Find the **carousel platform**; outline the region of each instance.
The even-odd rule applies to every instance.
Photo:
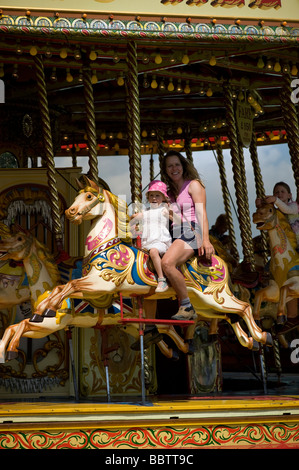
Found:
[[[0,449],[86,449],[125,450],[142,449],[161,450],[230,449],[299,449],[299,394],[294,396],[276,395],[262,395],[207,397],[157,397],[141,402],[131,397],[130,401],[96,402],[46,401],[6,402],[0,404]]]

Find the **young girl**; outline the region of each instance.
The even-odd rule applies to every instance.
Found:
[[[296,236],[297,244],[297,252],[299,249],[299,207],[297,202],[292,200],[292,196],[290,188],[288,184],[283,182],[279,182],[274,185],[273,191],[273,196],[266,196],[265,199],[267,203],[274,203],[279,210],[284,214],[286,214],[291,227]]]
[[[158,284],[155,292],[159,293],[164,292],[169,288],[162,269],[161,258],[170,246],[172,241],[168,228],[169,222],[169,215],[167,189],[166,185],[161,181],[155,180],[150,183],[146,196],[150,206],[148,210],[132,215],[132,219],[135,221],[142,220],[142,233],[141,242],[142,248],[149,250],[149,253],[152,260],[158,276]]]

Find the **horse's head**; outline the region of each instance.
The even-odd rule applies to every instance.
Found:
[[[92,181],[85,176],[83,182],[76,180],[79,187],[79,193],[75,199],[74,203],[65,211],[66,216],[73,224],[79,225],[84,220],[92,219],[103,214],[103,204],[105,201],[105,197],[101,188],[100,188]]]
[[[33,239],[29,232],[20,230],[11,236],[5,238],[0,240],[0,260],[4,260],[11,259],[16,261],[20,261],[27,257],[30,251],[32,245]]]
[[[257,224],[256,225],[256,228],[260,230],[269,230],[275,227],[277,223],[277,219],[276,210],[274,207],[274,204],[264,203],[266,202],[260,202],[255,213],[253,215],[253,223]]]

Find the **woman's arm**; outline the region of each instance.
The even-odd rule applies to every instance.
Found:
[[[199,181],[193,180],[190,184],[189,189],[189,193],[191,196],[195,206],[195,212],[197,219],[198,223],[201,228],[202,233],[200,234],[202,239],[202,243],[198,246],[199,255],[206,255],[209,259],[215,251],[213,246],[210,241],[209,236],[209,226],[206,208],[206,193],[205,189]]]

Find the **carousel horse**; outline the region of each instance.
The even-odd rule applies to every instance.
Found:
[[[63,285],[58,285],[51,291],[46,291],[40,296],[35,304],[35,312],[32,318],[21,322],[8,328],[0,343],[0,353],[3,361],[6,349],[11,353],[15,353],[21,337],[41,338],[55,331],[71,326],[92,327],[106,324],[106,316],[101,313],[97,316],[72,314],[72,300],[78,299],[93,303],[100,302],[102,307],[100,311],[109,306],[117,295],[132,299],[139,297],[152,300],[175,297],[175,293],[171,287],[167,292],[156,294],[157,281],[154,273],[147,267],[148,255],[142,251],[132,246],[130,234],[128,231],[129,221],[126,204],[108,191],[100,189],[96,184],[86,178],[86,184],[81,186],[79,193],[71,207],[66,210],[66,215],[73,224],[79,224],[84,220],[92,220],[91,228],[85,242],[85,256],[83,262],[83,277],[72,280]],[[195,257],[180,268],[184,274],[187,287],[197,313],[204,318],[219,318],[227,320],[232,326],[241,344],[249,349],[256,347],[255,343],[272,344],[271,334],[262,331],[254,322],[250,305],[235,298],[228,287],[228,272],[225,264],[218,256],[213,256],[211,262],[200,261]],[[247,335],[238,322],[239,318],[244,320],[251,335]],[[160,324],[158,328],[161,332],[172,335],[171,330]],[[6,256],[0,241],[0,251]]]
[[[80,258],[68,258],[57,265],[47,247],[41,243],[27,231],[18,226],[18,230],[15,234],[11,233],[4,241],[0,242],[0,250],[2,262],[8,264],[8,261],[2,261],[5,257],[15,262],[22,263],[23,267],[16,267],[22,276],[13,276],[22,279],[26,276],[30,287],[24,287],[20,290],[24,295],[19,294],[16,281],[10,280],[9,296],[3,297],[3,305],[7,306],[11,304],[16,305],[29,299],[33,304],[45,289],[51,289],[58,284],[61,277],[64,282],[76,277],[81,277],[82,271]],[[136,339],[139,334],[139,325],[134,323],[124,326],[119,324],[120,316],[120,308],[116,299],[105,313],[101,307],[108,304],[103,296],[102,301],[97,301],[96,306],[76,298],[66,306],[72,311],[73,316],[91,316],[94,320],[92,326],[102,327],[116,325],[123,329]],[[172,338],[174,342],[182,352],[187,353],[189,349],[189,344],[184,342],[172,326],[162,325],[161,330]],[[24,322],[7,328],[0,344],[0,348],[13,337],[24,327]],[[176,352],[163,341],[159,342],[159,347],[164,355],[169,358],[176,358]],[[123,309],[125,316],[133,316],[128,313],[133,310],[123,301]],[[16,358],[16,351],[8,353],[8,359]],[[56,331],[51,328],[46,334]],[[83,326],[91,326],[89,321]],[[1,278],[1,267],[0,269],[0,280]],[[61,330],[60,326],[56,329]],[[2,362],[4,357],[2,353]]]
[[[287,318],[286,305],[290,300],[299,297],[299,255],[295,248],[295,236],[284,218],[279,216],[280,212],[275,209],[274,205],[263,202],[257,209],[253,216],[253,221],[256,225],[256,229],[268,231],[271,254],[270,267],[271,278],[267,286],[257,291],[255,295],[253,310],[254,320],[260,320],[260,310],[262,302],[266,301],[278,304],[277,309],[277,324],[284,324]]]

